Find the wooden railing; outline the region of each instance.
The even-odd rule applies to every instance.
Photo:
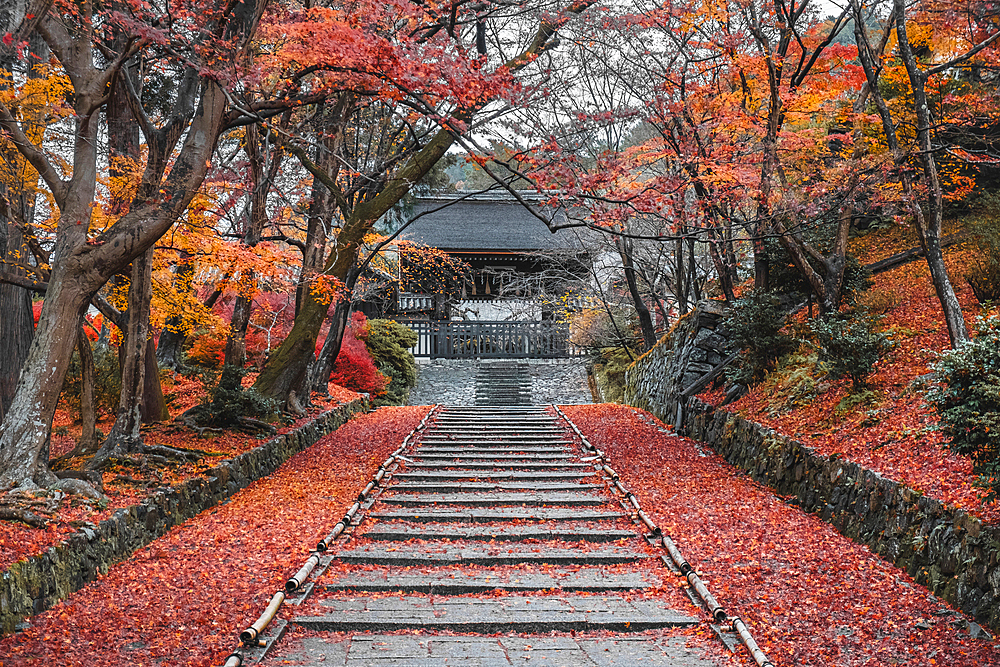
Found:
[[[583,350],[569,343],[569,325],[560,323],[528,321],[438,321],[402,319],[398,320],[418,334],[418,344],[410,349],[414,356],[449,359],[472,358],[565,358],[583,355]]]

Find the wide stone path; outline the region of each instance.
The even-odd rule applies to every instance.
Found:
[[[286,633],[263,660],[265,665],[667,665],[677,667],[710,667],[716,663],[701,657],[691,627],[707,631],[707,616],[685,596],[662,558],[663,552],[649,545],[572,431],[551,407],[440,407],[404,460],[383,482],[383,492],[364,506],[363,517],[348,538],[335,542],[299,596],[286,602],[275,628]]]

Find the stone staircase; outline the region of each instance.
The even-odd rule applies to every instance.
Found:
[[[319,665],[669,665],[677,667],[709,667],[715,664],[691,654],[683,629],[706,624],[703,614],[680,592],[657,550],[650,546],[612,493],[576,437],[549,407],[442,407],[369,509],[362,524],[326,558],[327,568],[312,586],[308,599],[292,605],[287,627],[295,639],[264,660],[266,664]]]
[[[481,362],[477,371],[475,383],[475,405],[480,406],[526,406],[532,404],[532,385],[528,364],[514,361]]]

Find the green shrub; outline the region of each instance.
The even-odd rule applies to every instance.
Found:
[[[728,352],[740,352],[739,358],[725,370],[730,383],[748,385],[756,384],[775,368],[778,359],[796,347],[796,341],[791,337],[781,332],[784,317],[779,298],[774,294],[753,292],[747,297],[737,300],[733,303],[726,321],[726,327],[729,333]]]
[[[824,319],[814,320],[810,325],[814,344],[819,352],[819,361],[821,366],[832,380],[846,376],[851,378],[854,393],[866,388],[865,380],[872,374],[875,365],[892,347],[892,343],[887,334],[878,330],[879,318],[861,311],[855,311],[851,313],[831,315]]]
[[[266,398],[253,390],[243,388],[241,381],[246,372],[243,368],[227,365],[222,370],[218,382],[202,406],[198,419],[203,425],[219,427],[242,426],[241,418],[248,417],[255,420],[266,420],[277,413],[278,405],[275,400]]]
[[[948,438],[951,451],[970,457],[976,477],[976,485],[987,490],[986,501],[991,502],[1000,497],[1000,316],[979,319],[977,336],[956,349],[944,351],[932,366],[935,383],[926,396],[940,414],[942,430]]]
[[[1000,302],[1000,223],[995,212],[1000,206],[1000,194],[984,198],[983,210],[976,215],[970,217],[970,229],[977,252],[970,253],[969,260],[970,266],[964,275],[979,303]]]
[[[875,284],[871,272],[853,255],[848,254],[846,258],[842,286],[842,303],[852,306]]]
[[[802,346],[801,348],[783,357],[778,361],[776,369],[765,381],[765,393],[768,401],[769,411],[773,416],[807,405],[820,393],[820,386],[816,376],[818,353],[809,346]]]
[[[105,344],[99,343],[93,346],[94,368],[94,394],[95,410],[98,415],[111,415],[117,413],[121,391],[121,374],[117,349]],[[64,381],[62,397],[68,408],[79,416],[82,387],[82,380],[79,353],[74,351],[68,372]]]
[[[600,350],[601,360],[596,366],[596,374],[604,400],[610,403],[620,403],[624,400],[625,384],[625,373],[632,363],[637,354],[633,352],[631,356],[626,349],[619,347],[608,347]]]
[[[406,403],[410,389],[417,384],[417,367],[413,354],[408,350],[418,343],[418,335],[407,327],[392,320],[384,319],[373,319],[367,321],[368,335],[364,342],[369,353],[378,368],[389,380],[386,392],[375,401],[374,405],[401,405]]]

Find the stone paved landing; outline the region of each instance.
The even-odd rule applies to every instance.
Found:
[[[334,641],[313,637],[305,638],[296,650],[288,655],[284,664],[302,667],[322,666],[351,667],[409,667],[450,666],[479,667],[540,666],[627,667],[633,665],[648,667],[716,667],[714,663],[698,658],[696,652],[687,646],[684,639],[666,638],[647,639],[638,637],[588,639],[567,637],[511,637],[489,638],[413,636],[405,635],[358,635],[347,641]]]

